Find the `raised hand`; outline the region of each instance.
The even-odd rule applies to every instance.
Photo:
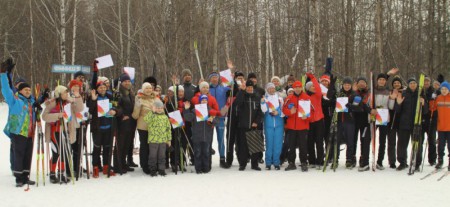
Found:
[[[97,100],[98,96],[96,92],[97,91],[93,89],[92,91],[91,89],[91,98],[93,101]]]

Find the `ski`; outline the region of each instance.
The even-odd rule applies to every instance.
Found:
[[[122,175],[122,166],[121,161],[118,150],[117,143],[118,132],[116,128],[117,128],[117,121],[115,117],[116,116],[112,116],[112,125],[111,129],[112,133],[112,138],[110,142],[110,148],[109,150],[107,163],[108,163],[107,177],[110,178],[111,174],[111,170],[112,168],[111,166],[113,154],[113,150],[114,146],[116,148],[115,152],[117,157],[117,163],[114,163],[114,165],[119,165],[114,167],[118,167],[120,175]],[[118,102],[120,97],[120,86],[121,84],[120,79],[115,87],[113,84],[113,99],[111,102],[112,107],[116,108],[118,106]],[[114,83],[114,81],[112,78],[111,82]]]
[[[372,116],[370,113],[369,116],[369,121],[371,137],[372,147],[372,171],[375,172],[376,166],[376,129],[375,116]],[[374,101],[374,79],[373,72],[370,72],[370,81],[371,83],[369,97],[370,95],[370,100],[369,104],[371,109],[372,109],[376,108],[373,106],[375,105]]]
[[[337,151],[336,153],[337,147],[336,139],[337,135],[337,114],[336,109],[333,113],[332,122],[330,128],[331,133],[330,134],[328,140],[327,148],[326,151],[325,160],[324,162],[322,171],[325,172],[327,168],[330,155],[331,146],[334,144],[334,154],[335,154],[334,158],[336,161],[337,155]],[[334,168],[336,164],[335,161],[333,161],[332,168]]]
[[[442,176],[437,179],[437,181],[440,181],[444,178],[450,174],[450,171],[446,171]]]
[[[435,174],[436,174],[442,170],[442,168],[437,168],[439,169],[436,169],[426,175],[419,180],[423,180]]]
[[[416,106],[416,111],[415,115],[413,132],[412,137],[412,144],[411,157],[408,175],[413,175],[415,171],[416,163],[416,158],[418,150],[421,137],[421,133],[422,129],[421,130],[422,109],[420,101],[420,100],[425,78],[424,74],[421,74],[419,80],[419,85],[417,89],[415,90],[418,90],[418,96]]]

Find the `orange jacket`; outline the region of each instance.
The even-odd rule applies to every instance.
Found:
[[[438,119],[437,130],[440,131],[450,132],[450,122],[448,119],[449,116],[450,118],[450,94],[445,95],[447,96],[440,95],[436,98],[435,105],[435,107],[437,107],[438,114]]]
[[[282,112],[286,115],[287,119],[287,122],[285,126],[286,129],[295,130],[308,130],[309,128],[309,122],[310,122],[312,118],[312,113],[310,117],[304,120],[300,117],[298,116],[298,112],[293,114],[292,115],[289,106],[291,103],[293,107],[299,108],[299,101],[302,100],[310,100],[310,97],[304,92],[302,92],[299,96],[295,95],[295,93],[291,95],[286,98],[285,103],[283,107],[283,111]]]

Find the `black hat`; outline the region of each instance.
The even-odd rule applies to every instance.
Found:
[[[353,83],[352,78],[348,77],[345,77],[343,80],[343,84],[352,84]]]
[[[154,84],[155,88],[157,84],[157,81],[155,77],[151,76],[150,76],[146,78],[145,78],[143,82],[145,83],[146,82],[152,84]]]
[[[253,78],[257,79],[257,78],[256,74],[252,72],[253,73],[249,73],[247,78],[249,79]]]
[[[254,84],[253,81],[249,80],[248,81],[247,79],[246,84],[247,87],[252,86],[253,88]]]
[[[20,91],[25,88],[31,88],[29,84],[27,83],[23,82],[21,83],[20,83],[18,87],[18,91]]]
[[[402,84],[402,79],[400,77],[396,76],[395,76],[392,81],[392,87],[394,83],[395,82],[397,81],[401,83],[399,84]]]
[[[122,82],[129,80],[131,81],[131,79],[129,75],[125,73],[123,73],[122,75],[121,73],[120,80]]]
[[[411,81],[412,83],[413,81],[417,83],[416,78],[414,77],[410,77],[407,82],[409,85]]]
[[[384,73],[380,73],[379,75],[378,73],[377,80],[381,78],[385,78],[383,79],[388,80],[388,75]]]
[[[75,79],[80,76],[84,76],[85,75],[81,72],[83,71],[79,71],[74,74],[74,79]]]
[[[18,85],[17,84],[26,82],[25,79],[24,79],[21,77],[19,77],[14,83],[14,85]]]
[[[234,78],[235,76],[235,78],[239,76],[243,76],[244,78],[244,74],[242,72],[238,71],[236,71],[235,74]]]
[[[357,79],[357,83],[360,83],[358,82],[362,81],[366,82],[367,85],[367,79],[364,77],[360,77]]]

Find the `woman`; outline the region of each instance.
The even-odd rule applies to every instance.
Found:
[[[276,170],[280,170],[280,156],[283,142],[284,122],[282,111],[283,103],[283,98],[279,97],[275,90],[275,85],[272,83],[268,83],[266,86],[266,92],[265,96],[261,100],[261,109],[264,114],[264,131],[266,142],[266,149],[265,156],[266,170],[270,170],[273,164]]]
[[[135,103],[133,112],[132,117],[137,120],[137,129],[139,134],[140,146],[139,155],[140,161],[140,165],[144,172],[149,175],[150,171],[148,167],[148,162],[149,146],[147,142],[148,138],[148,132],[147,125],[143,120],[145,116],[152,110],[154,101],[157,99],[155,94],[153,90],[153,86],[149,83],[145,82],[142,86],[142,93],[138,94],[135,99]]]

